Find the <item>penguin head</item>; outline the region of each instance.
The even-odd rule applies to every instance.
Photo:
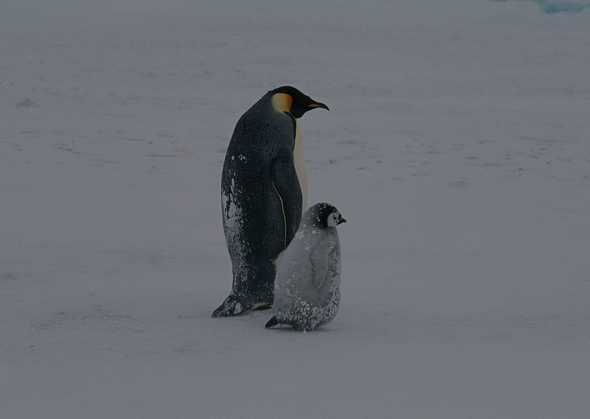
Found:
[[[329,110],[328,106],[323,103],[314,100],[297,89],[291,86],[281,86],[269,92],[272,96],[273,106],[277,109],[283,112],[287,112],[293,115],[297,119],[302,117],[307,112],[313,109],[321,108],[324,109]]]
[[[346,222],[346,219],[344,219],[338,210],[334,208],[334,211],[329,214],[326,221],[326,226],[329,227],[335,227],[340,224]]]
[[[330,204],[321,202],[308,209],[305,217],[305,221],[315,227],[323,229],[331,227],[335,227],[342,223],[346,222],[337,208]]]

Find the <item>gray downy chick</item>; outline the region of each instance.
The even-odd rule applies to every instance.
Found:
[[[346,221],[335,207],[327,203],[319,203],[306,210],[297,233],[289,245],[279,258],[274,293],[273,316],[264,327],[271,328],[280,324],[288,325],[297,330],[310,331],[334,319],[337,313],[340,301],[341,254],[338,234],[336,226]]]

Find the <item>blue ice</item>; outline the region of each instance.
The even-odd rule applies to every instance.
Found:
[[[534,4],[535,2],[543,12],[548,14],[565,13],[580,13],[586,9],[590,9],[590,3],[584,3],[568,1],[562,1],[540,0],[533,0]]]

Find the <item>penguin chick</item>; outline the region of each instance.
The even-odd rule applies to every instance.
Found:
[[[319,203],[306,210],[297,233],[289,245],[279,258],[274,293],[273,316],[265,325],[266,329],[281,324],[286,324],[297,330],[310,331],[334,319],[337,313],[340,301],[341,252],[336,226],[346,221],[335,207],[327,203]]]

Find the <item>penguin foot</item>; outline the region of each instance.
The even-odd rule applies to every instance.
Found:
[[[217,309],[213,311],[212,316],[213,318],[224,317],[229,317],[238,316],[248,311],[251,307],[251,305],[248,305],[234,295],[229,295],[224,301]]]
[[[277,319],[274,315],[270,320],[266,323],[265,328],[271,328],[279,324],[279,323]]]

